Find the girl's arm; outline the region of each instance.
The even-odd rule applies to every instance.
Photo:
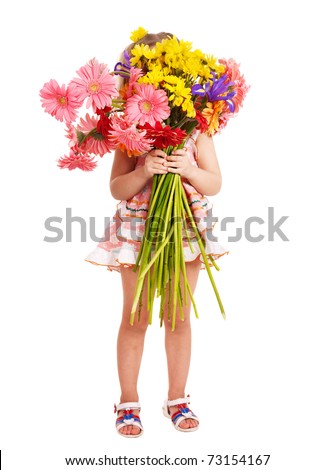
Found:
[[[165,164],[170,172],[177,173],[186,178],[192,186],[194,186],[201,194],[210,196],[218,193],[221,189],[222,179],[218,160],[216,154],[212,137],[210,137],[204,134],[199,134],[196,143],[198,150],[198,163],[199,167],[192,165],[185,149],[177,150],[170,156],[165,158],[169,161]]]
[[[156,173],[166,173],[167,171],[162,164],[166,154],[160,150],[154,150],[148,153],[145,159],[145,164],[135,168],[135,157],[128,157],[126,153],[121,151],[120,149],[116,149],[113,161],[110,180],[110,190],[113,197],[118,200],[127,200],[131,198],[140,191],[153,176]]]

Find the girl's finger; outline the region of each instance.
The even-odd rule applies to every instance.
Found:
[[[169,155],[171,156],[167,156],[166,159],[168,161],[177,161],[179,159],[180,155]]]
[[[161,157],[166,158],[167,154],[163,151],[159,149],[156,149],[152,151],[151,150],[150,154],[152,157],[156,157],[160,156]]]
[[[176,167],[178,168],[183,166],[182,162],[178,161],[174,161],[170,162],[166,161],[164,164],[164,166],[169,167]]]
[[[175,168],[169,167],[168,170],[168,172],[173,173],[179,173],[180,171],[180,169],[179,168]]]
[[[164,165],[159,163],[154,163],[156,164],[151,165],[151,168],[154,169],[164,170],[166,169]]]
[[[163,161],[165,161],[165,159],[163,159],[160,157],[153,157],[152,160],[153,163],[156,164],[163,164]]]

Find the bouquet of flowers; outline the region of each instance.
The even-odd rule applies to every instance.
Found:
[[[76,168],[86,171],[92,171],[97,165],[95,157],[104,155],[118,148],[124,151],[129,157],[142,155],[154,148],[162,149],[169,155],[175,148],[182,148],[194,129],[212,136],[220,132],[238,111],[249,88],[239,70],[239,65],[232,59],[218,59],[193,48],[190,42],[171,37],[158,42],[153,48],[139,42],[148,32],[141,27],[132,33],[131,40],[136,43],[130,52],[124,51],[122,58],[111,71],[108,66],[93,59],[77,71],[78,76],[72,79],[68,86],[59,86],[56,80],[50,80],[40,91],[42,105],[46,111],[57,119],[66,123],[66,136],[69,140],[69,154],[58,159],[58,167],[72,170]],[[197,317],[196,305],[187,279],[182,246],[182,229],[183,227],[192,250],[188,229],[193,230],[221,311],[225,319],[225,312],[208,263],[209,258],[214,267],[219,270],[211,255],[206,255],[204,244],[189,206],[180,175],[170,173],[154,175],[145,232],[134,270],[139,270],[130,321],[132,325],[138,305],[140,316],[141,300],[145,278],[148,283],[148,306],[151,322],[155,294],[161,297],[160,310],[161,325],[165,303],[168,299],[168,316],[172,321],[172,329],[175,329],[176,309],[178,305],[182,320],[182,307],[187,304],[188,293]],[[92,111],[79,119],[78,113],[85,105]],[[180,287],[181,273],[184,281],[184,292]],[[122,87],[118,87],[118,76],[123,80]],[[166,286],[169,285],[169,294],[166,300]],[[175,279],[171,287],[172,275]]]

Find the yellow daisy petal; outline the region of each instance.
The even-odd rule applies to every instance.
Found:
[[[143,38],[148,32],[147,30],[140,26],[139,28],[131,33],[130,38],[131,41],[136,42]]]

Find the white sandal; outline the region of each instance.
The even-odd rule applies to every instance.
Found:
[[[118,433],[124,437],[131,438],[135,438],[141,436],[144,432],[139,415],[134,414],[132,410],[137,409],[140,411],[141,407],[139,402],[125,402],[127,403],[122,403],[116,406],[116,403],[114,406],[114,413],[121,410],[125,410],[124,416],[119,416],[116,421],[116,429]],[[129,425],[137,426],[141,431],[137,434],[124,434],[120,432],[120,429]]]
[[[191,432],[196,431],[199,427],[199,420],[197,416],[188,408],[189,400],[189,395],[186,397],[173,400],[168,400],[166,399],[162,408],[164,416],[171,419],[172,423],[177,430],[183,432]],[[197,421],[198,422],[197,426],[189,428],[183,428],[178,425],[186,419],[190,419],[189,418]],[[176,406],[178,407],[178,411],[171,415],[170,416],[169,407]]]

